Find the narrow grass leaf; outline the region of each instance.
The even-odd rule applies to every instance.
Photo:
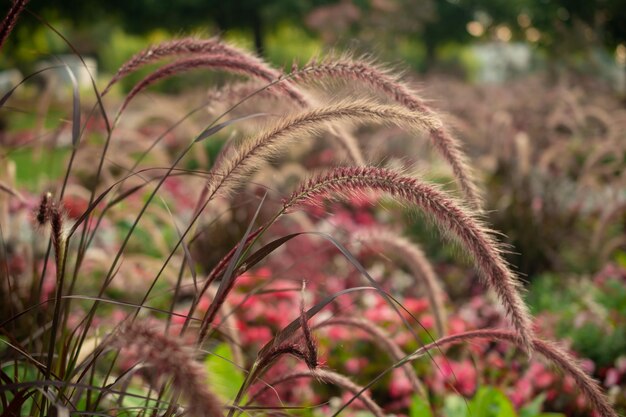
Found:
[[[76,148],[78,145],[80,134],[80,125],[81,121],[80,106],[80,95],[79,86],[76,78],[73,72],[66,63],[65,69],[69,77],[70,81],[72,85],[73,103],[72,120],[72,145]]]
[[[194,142],[200,142],[234,123],[250,119],[270,115],[267,113],[255,113],[248,115],[231,119],[227,121],[218,124],[210,127],[206,129],[196,138]]]

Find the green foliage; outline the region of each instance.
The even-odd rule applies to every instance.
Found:
[[[49,181],[53,181],[62,177],[65,171],[65,166],[71,152],[69,148],[56,148],[39,152],[34,151],[32,148],[24,148],[13,151],[9,155],[9,159],[15,163],[16,167],[16,179],[19,184],[29,189],[36,190],[40,185],[42,180]]]
[[[515,410],[514,406],[504,393],[497,389],[492,387],[482,387],[477,392],[472,400],[468,401],[458,395],[451,395],[445,398],[444,405],[443,415],[458,417],[563,417],[563,414],[553,413],[541,413],[541,404],[544,399],[540,396],[530,404],[520,410],[519,415]],[[417,417],[417,414],[411,414],[411,417]]]
[[[213,392],[219,396],[227,403],[233,400],[237,394],[244,380],[243,372],[233,363],[233,356],[229,346],[224,343],[220,343],[207,357],[204,363],[208,374],[210,378],[208,382]]]
[[[611,365],[626,349],[626,286],[618,280],[610,279],[601,286],[585,281],[564,280],[554,275],[546,274],[535,280],[529,292],[528,301],[531,311],[536,314],[546,311],[558,316],[558,324],[555,329],[558,337],[569,337],[572,341],[572,347],[584,357],[591,359],[600,367]]]
[[[315,55],[319,55],[322,50],[322,45],[320,41],[316,39],[296,25],[284,23],[279,25],[267,38],[266,56],[269,61],[277,67],[282,67],[289,70],[294,59],[300,62],[305,62]]]
[[[433,415],[429,403],[424,399],[418,396],[413,396],[411,402],[409,410],[409,417],[433,417]]]

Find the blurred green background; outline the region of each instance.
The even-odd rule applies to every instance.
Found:
[[[145,45],[179,35],[198,34],[208,36],[218,34],[256,50],[275,65],[291,65],[292,59],[305,60],[316,54],[333,49],[372,54],[383,61],[401,62],[412,70],[422,72],[435,70],[456,73],[467,78],[475,76],[481,61],[467,48],[492,43],[526,45],[533,54],[532,66],[562,65],[583,70],[597,71],[597,66],[626,65],[626,0],[278,0],[245,0],[233,1],[199,0],[163,1],[154,0],[108,1],[68,0],[60,1],[32,0],[28,6],[29,13],[25,13],[0,58],[0,69],[16,67],[26,74],[43,55],[69,53],[67,46],[38,20],[44,19],[65,35],[80,53],[97,58],[99,72],[111,73],[127,58]],[[9,1],[3,1],[3,8],[8,9]]]

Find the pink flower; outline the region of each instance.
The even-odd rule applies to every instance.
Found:
[[[364,211],[360,211],[355,214],[355,221],[359,224],[369,226],[367,225],[372,225],[375,223],[375,219],[371,214]]]
[[[343,326],[330,326],[328,332],[328,337],[336,341],[345,340],[349,338],[350,336],[350,332]]]
[[[392,376],[391,382],[389,388],[389,393],[391,397],[397,398],[405,396],[411,394],[413,390],[410,382],[404,371],[401,369],[394,369]]]
[[[492,351],[487,354],[486,361],[489,366],[493,368],[497,368],[500,369],[504,368],[506,364],[504,360],[498,353]]]
[[[457,380],[456,386],[460,393],[468,396],[474,393],[476,389],[476,381],[477,375],[476,370],[474,366],[469,360],[465,360],[458,365],[455,369],[454,368]]]
[[[515,385],[514,390],[509,397],[516,407],[520,407],[526,402],[530,399],[533,393],[533,389],[532,384],[530,380],[526,378],[521,378]]]
[[[526,373],[526,378],[533,381],[537,388],[543,389],[551,385],[554,380],[553,375],[541,364],[536,362],[532,363],[530,367]]]
[[[575,381],[572,376],[568,375],[566,375],[563,379],[563,392],[567,393],[569,394],[574,392],[576,386]]]
[[[437,392],[444,392],[446,384],[452,384],[457,391],[463,395],[468,396],[472,395],[476,391],[477,377],[477,373],[473,364],[468,359],[461,362],[455,362],[446,358],[435,358],[437,366],[435,376],[432,382],[433,389]]]
[[[432,315],[428,314],[429,315],[423,315],[419,320],[420,324],[427,330],[431,331],[434,327],[434,319]]]
[[[617,369],[616,368],[612,368],[607,371],[604,383],[605,386],[609,387],[618,385],[620,377],[620,375]]]
[[[242,335],[246,343],[255,343],[264,344],[268,342],[272,337],[270,330],[266,327],[258,326],[250,326]]]
[[[465,322],[459,317],[454,316],[449,319],[448,327],[448,331],[449,335],[459,334],[464,332],[467,330],[467,326]]]
[[[536,376],[535,383],[535,385],[540,389],[544,389],[551,385],[553,383],[554,379],[553,375],[549,372],[545,371]]]
[[[403,303],[404,307],[408,310],[414,315],[418,315],[427,310],[428,310],[428,302],[426,299],[406,298]]]
[[[345,367],[348,372],[352,374],[358,374],[364,367],[367,363],[367,360],[364,358],[349,358],[345,363]]]
[[[394,321],[397,317],[395,312],[391,310],[391,308],[386,304],[384,305],[379,305],[373,308],[368,309],[365,313],[365,316],[367,319],[377,323]]]

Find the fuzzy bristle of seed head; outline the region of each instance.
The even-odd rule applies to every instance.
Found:
[[[301,69],[292,71],[291,75],[293,80],[320,82],[327,78],[361,83],[383,94],[392,100],[411,110],[435,117],[438,117],[436,112],[414,91],[396,75],[390,71],[377,65],[370,60],[364,59],[355,59],[346,56],[336,59],[330,58],[319,63],[311,61]],[[428,132],[433,145],[450,165],[461,189],[474,209],[481,210],[482,200],[473,172],[459,141],[443,125]]]
[[[416,113],[395,104],[381,104],[368,100],[343,100],[323,107],[302,111],[283,119],[275,124],[271,125],[257,136],[246,141],[240,146],[232,148],[213,168],[215,174],[208,186],[208,195],[213,195],[219,188],[223,192],[227,192],[257,169],[260,163],[267,160],[281,151],[292,141],[305,135],[311,135],[327,127],[328,123],[343,122],[351,123],[362,122],[381,124],[393,124],[413,132],[425,131],[439,127],[439,121],[427,115]]]
[[[36,214],[36,220],[39,226],[44,226],[49,222],[51,213],[52,195],[50,192],[47,192],[42,195]]]

